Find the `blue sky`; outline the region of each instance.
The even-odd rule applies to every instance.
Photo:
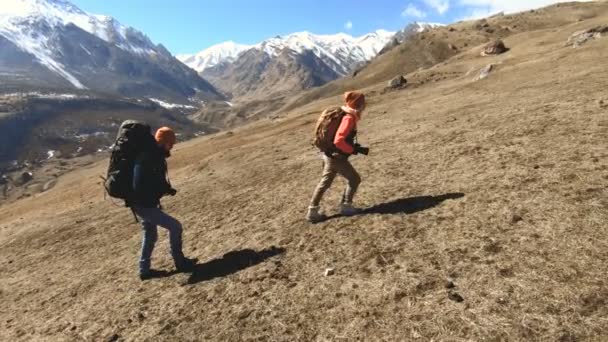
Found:
[[[318,34],[333,34],[339,32],[345,32],[357,36],[379,29],[398,30],[411,21],[450,23],[467,17],[478,17],[503,10],[509,12],[557,2],[553,0],[506,0],[406,0],[302,0],[298,1],[282,0],[71,0],[76,5],[87,12],[113,16],[125,25],[134,27],[144,32],[156,43],[163,43],[173,54],[194,53],[215,44],[230,40],[244,44],[253,44],[273,36],[306,30]]]

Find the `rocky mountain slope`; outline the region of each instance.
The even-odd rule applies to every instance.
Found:
[[[0,339],[10,341],[49,340],[212,340],[230,341],[399,340],[605,341],[608,337],[607,283],[608,161],[607,75],[603,61],[608,52],[608,37],[598,33],[575,48],[567,41],[575,33],[607,24],[607,2],[562,5],[501,19],[521,28],[503,39],[510,51],[497,56],[481,57],[482,45],[459,46],[458,53],[436,65],[411,72],[412,87],[384,92],[385,82],[367,84],[368,108],[359,125],[361,143],[371,146],[370,156],[351,159],[364,179],[356,200],[366,211],[353,218],[335,217],[320,225],[308,225],[303,219],[308,200],[320,176],[322,162],[307,143],[320,110],[340,102],[339,96],[313,101],[274,120],[263,120],[236,130],[179,144],[170,162],[170,174],[179,196],[166,199],[163,206],[183,222],[185,252],[202,260],[193,273],[173,274],[166,234],[161,234],[154,255],[154,267],[166,271],[162,277],[141,283],[136,273],[141,233],[128,210],[102,199],[98,175],[104,172],[107,160],[61,177],[53,189],[39,195],[0,206]],[[333,215],[344,183],[338,179],[322,204]],[[474,22],[457,25],[462,41],[479,39]],[[479,71],[493,65],[486,78],[479,80]],[[428,50],[435,43],[418,45]]]
[[[214,130],[206,125],[190,122],[185,115],[197,110],[202,103],[225,99],[214,87],[176,59],[161,45],[156,45],[143,33],[121,24],[111,17],[86,13],[67,0],[3,0],[0,6],[0,131],[7,132],[0,137],[0,174],[8,170],[27,172],[35,165],[47,162],[49,153],[55,158],[67,159],[104,150],[113,143],[118,121],[135,117],[149,122],[154,126],[171,124],[182,127],[185,138]]]
[[[145,121],[155,128],[166,125],[178,127],[181,140],[215,132],[213,128],[205,125],[193,123],[179,109],[169,109],[151,100],[118,99],[111,97],[94,97],[86,95],[31,95],[26,96],[0,96],[0,127],[4,133],[0,137],[0,176],[4,175],[16,179],[25,172],[32,172],[48,163],[53,163],[57,160],[64,164],[69,164],[72,159],[88,155],[98,155],[107,151],[114,141],[118,127],[123,120],[134,119]],[[18,191],[13,195],[19,195],[22,191]]]
[[[372,60],[380,51],[388,51],[392,45],[405,40],[409,35],[430,30],[441,25],[422,23],[412,23],[396,34],[381,30],[356,38],[343,34],[320,36],[304,32],[272,38],[254,46],[235,51],[230,49],[231,43],[226,46],[220,45],[201,52],[197,57],[191,57],[193,67],[207,63],[215,64],[200,71],[208,79],[228,96],[233,98],[230,105],[220,103],[206,104],[192,117],[198,122],[225,128],[259,119],[261,117],[276,117],[275,112],[304,90],[319,87],[360,69]],[[223,60],[218,52],[232,51],[236,53]]]
[[[353,37],[347,34],[325,35],[317,35],[307,32],[301,32],[271,38],[253,46],[244,46],[226,43],[215,46],[201,52],[195,56],[180,56],[182,61],[196,70],[213,84],[229,96],[237,98],[253,98],[268,95],[268,89],[273,88],[275,93],[300,90],[320,85],[345,75],[358,66],[372,59],[390,40],[394,33],[381,30],[359,37]],[[291,77],[293,71],[297,71],[295,77]]]

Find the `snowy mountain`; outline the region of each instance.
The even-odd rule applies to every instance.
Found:
[[[403,43],[410,37],[415,34],[430,30],[435,28],[444,26],[443,24],[433,23],[424,23],[414,22],[407,25],[407,26],[395,33],[391,40],[380,50],[378,54],[382,54],[388,51],[398,45]]]
[[[408,25],[404,28],[396,33],[395,32],[394,38],[398,40],[400,44],[402,43],[413,34],[419,33],[430,30],[435,28],[444,26],[443,24],[435,23],[427,23],[413,22]]]
[[[214,46],[195,55],[177,56],[180,60],[198,72],[229,97],[251,97],[257,99],[264,97],[275,97],[287,93],[321,85],[349,74],[366,64],[389,46],[401,43],[408,35],[437,27],[440,24],[412,23],[398,33],[380,30],[359,37],[355,37],[342,33],[331,35],[317,35],[307,32],[299,32],[283,36],[274,37],[252,46],[240,45],[230,42]]]
[[[199,71],[199,72],[222,63],[229,62],[233,62],[241,52],[248,50],[253,47],[253,46],[234,43],[233,40],[215,45],[194,55],[181,55],[175,56],[181,61],[195,70]]]
[[[395,33],[382,30],[377,31],[360,37],[355,37],[342,33],[331,35],[317,35],[307,32],[299,32],[288,35],[271,38],[253,46],[241,45],[232,42],[228,42],[213,46],[195,55],[182,55],[177,58],[195,70],[201,72],[223,63],[233,63],[241,53],[251,50],[261,51],[271,58],[279,56],[283,50],[287,49],[301,54],[305,51],[310,51],[324,62],[339,75],[344,75],[348,73],[354,64],[371,60],[390,40]]]
[[[159,97],[167,99],[180,100],[195,96],[218,97],[216,90],[207,82],[179,62],[161,45],[156,45],[144,34],[132,28],[124,26],[111,17],[86,13],[66,0],[3,0],[0,9],[0,80],[2,84],[0,90],[19,91],[43,89],[68,89],[99,91],[131,96]]]

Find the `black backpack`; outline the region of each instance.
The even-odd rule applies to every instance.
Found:
[[[112,197],[125,200],[129,200],[132,196],[133,188],[133,170],[135,160],[140,153],[152,150],[156,146],[156,142],[151,132],[151,126],[142,122],[131,120],[127,120],[121,124],[115,143],[112,149],[107,175],[104,179],[104,186],[108,194]]]

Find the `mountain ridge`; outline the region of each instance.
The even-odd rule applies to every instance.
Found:
[[[188,102],[189,97],[222,98],[215,88],[180,62],[161,44],[155,44],[143,33],[131,27],[125,26],[110,16],[89,14],[66,0],[4,0],[0,12],[0,35],[3,48],[0,64],[0,78],[11,91],[21,87],[25,91],[36,90],[37,85],[50,88],[64,87],[78,90],[109,91],[120,95],[145,97],[150,96]],[[41,67],[49,72],[40,72]]]

